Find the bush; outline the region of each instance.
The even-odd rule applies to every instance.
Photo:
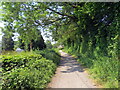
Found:
[[[9,72],[5,73],[4,78],[3,90],[4,89],[18,89],[16,90],[21,89],[19,90],[24,89],[28,90],[31,89],[29,90],[34,89],[41,88],[45,88],[48,82],[50,82],[50,80],[52,76],[56,69],[56,66],[52,61],[48,60],[44,59],[46,58],[42,58],[38,60],[35,60],[37,61],[32,60],[26,65],[29,67],[14,69],[13,68],[9,74]]]
[[[3,70],[3,80],[2,89],[5,90],[12,90],[17,89],[17,90],[21,89],[30,90],[38,88],[45,88],[48,83],[50,80],[56,69],[57,64],[59,63],[60,57],[55,51],[51,50],[43,50],[45,51],[28,52],[24,52],[11,55],[13,54],[11,54],[3,55],[2,62],[3,62],[2,66]]]
[[[57,50],[49,49],[44,49],[46,50],[38,51],[34,51],[38,54],[40,54],[45,58],[51,60],[57,65],[59,64],[60,60],[60,56]]]
[[[29,62],[31,60],[41,59],[43,57],[41,55],[32,53],[30,52],[23,53],[25,52],[18,54],[13,55],[15,54],[11,55],[3,55],[2,60],[2,65],[3,71],[9,71],[14,68],[18,68],[24,65],[25,66],[27,62]]]

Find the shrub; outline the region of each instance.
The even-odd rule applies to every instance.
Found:
[[[2,60],[3,76],[3,80],[2,89],[4,90],[8,90],[8,89],[12,90],[17,89],[17,90],[22,89],[29,90],[36,89],[45,88],[48,83],[50,80],[56,69],[57,64],[59,63],[60,57],[55,51],[51,50],[46,50],[42,51],[30,52],[25,52],[14,54],[6,54],[2,56]],[[42,57],[44,56],[45,58]]]
[[[10,90],[15,89],[21,89],[19,90],[24,89],[28,90],[39,88],[45,88],[48,82],[50,82],[50,80],[54,72],[55,72],[56,66],[51,60],[47,60],[44,58],[42,58],[38,60],[32,60],[26,65],[29,67],[20,68],[16,69],[12,69],[10,72],[6,72],[4,76],[4,77],[3,81],[4,79],[3,89],[12,89]]]
[[[40,54],[45,58],[51,60],[57,65],[59,64],[60,60],[60,56],[57,50],[49,49],[44,49],[46,50],[38,51],[34,51],[38,54]]]
[[[43,57],[40,55],[29,52],[25,52],[27,53],[14,54],[16,55],[12,54],[14,55],[3,55],[2,60],[2,65],[3,71],[9,71],[14,68],[18,68],[24,65],[25,66],[27,65],[25,64],[31,60],[41,59]]]

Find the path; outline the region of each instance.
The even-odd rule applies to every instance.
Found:
[[[48,88],[97,88],[97,86],[95,86],[95,84],[87,77],[89,76],[78,63],[73,57],[64,52],[63,53],[61,49],[60,52],[62,57],[60,65],[57,69],[55,76],[53,77],[51,83],[48,84]]]

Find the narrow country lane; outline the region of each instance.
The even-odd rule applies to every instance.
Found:
[[[48,88],[97,88],[97,86],[93,83],[91,79],[88,78],[89,76],[78,63],[75,59],[76,58],[74,58],[70,55],[69,55],[61,50],[60,49],[61,57],[62,55],[60,66],[58,67],[55,75],[52,79],[51,83],[48,84]]]

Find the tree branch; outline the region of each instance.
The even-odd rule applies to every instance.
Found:
[[[60,20],[65,19],[65,17],[61,17],[63,18],[57,18],[56,20],[52,20],[47,23],[48,24],[46,25],[51,24]],[[47,19],[46,21],[48,21]]]
[[[46,8],[49,9],[51,11],[52,11],[62,16],[66,16],[74,20],[75,19],[77,19],[77,17],[68,15],[64,13],[64,14],[56,11],[50,8]]]

